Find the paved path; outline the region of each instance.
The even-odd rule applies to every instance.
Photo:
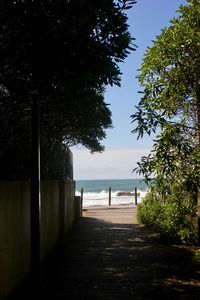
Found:
[[[43,279],[42,287],[37,292],[35,297],[30,297],[30,293],[26,293],[25,299],[39,299],[72,300],[76,299],[83,300],[100,300],[159,299],[166,299],[170,300],[177,299],[200,299],[200,272],[191,260],[191,253],[187,247],[173,246],[162,244],[156,235],[149,229],[137,224],[135,214],[137,209],[133,206],[125,206],[123,207],[92,207],[85,212],[82,220],[76,224],[69,239],[63,245],[53,263],[49,266]]]

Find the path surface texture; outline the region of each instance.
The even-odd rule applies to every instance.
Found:
[[[200,299],[200,271],[196,265],[192,262],[192,253],[188,247],[173,245],[169,245],[162,243],[158,236],[150,229],[138,224],[136,220],[136,209],[134,206],[108,207],[96,207],[94,206],[85,211],[83,219],[76,223],[68,240],[64,242],[60,250],[58,251],[54,261],[49,266],[43,276],[43,280],[41,288],[32,297],[27,293],[25,299],[39,299],[72,300],[76,299],[83,300],[117,300],[121,299],[126,300],[133,299],[166,299],[170,300],[177,299]]]

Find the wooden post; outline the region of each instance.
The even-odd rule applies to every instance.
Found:
[[[64,237],[65,233],[65,218],[65,210],[66,212],[65,203],[65,180],[61,179],[59,182],[59,213],[60,224],[59,228],[60,234],[60,239],[62,239]]]
[[[82,218],[83,205],[83,188],[81,188],[81,216]]]
[[[137,187],[135,187],[135,204],[137,207]]]
[[[111,206],[111,187],[109,187],[109,206]]]
[[[37,94],[36,97],[33,97],[32,103],[31,140],[31,200],[31,269],[33,284],[37,284],[40,283],[41,277],[41,263],[40,242],[41,220],[41,203],[40,180],[40,138],[39,105],[39,100]]]

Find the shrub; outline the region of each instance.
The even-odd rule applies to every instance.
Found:
[[[148,225],[152,225],[163,239],[186,244],[196,244],[198,241],[198,230],[194,226],[192,220],[195,215],[195,206],[191,205],[191,201],[186,198],[181,201],[174,196],[171,195],[167,197],[164,202],[161,196],[152,191],[150,191],[146,196],[141,204],[138,205],[137,218],[139,222]]]
[[[152,193],[148,193],[144,199],[142,203],[138,204],[137,211],[137,218],[139,222],[144,224],[147,225],[154,225],[158,216],[162,214],[163,207],[162,206],[160,202],[155,200],[152,196],[153,196]]]
[[[196,263],[200,264],[200,248],[196,250],[194,256],[194,260]]]

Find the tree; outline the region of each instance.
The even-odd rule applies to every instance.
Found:
[[[40,98],[42,118],[42,141],[59,145],[63,142],[67,145],[82,143],[92,151],[103,151],[101,141],[105,136],[105,129],[111,126],[111,113],[108,106],[104,101],[103,92],[107,84],[115,84],[120,85],[120,71],[118,63],[123,61],[130,51],[135,49],[131,46],[132,40],[128,31],[126,9],[130,8],[135,1],[125,0],[104,0],[100,2],[92,2],[88,0],[74,1],[43,1],[15,0],[11,1],[1,1],[0,8],[0,24],[1,28],[0,39],[0,51],[1,61],[0,70],[1,104],[2,111],[6,106],[6,110],[11,111],[15,102],[19,111],[23,111],[26,105],[26,116],[20,120],[21,128],[28,127],[30,120],[30,105],[34,97]],[[14,132],[17,144],[21,130]],[[1,117],[9,119],[10,115],[5,117],[5,109]],[[0,153],[3,153],[3,149],[6,143],[5,139]],[[43,144],[43,150],[47,146]],[[23,139],[27,141],[28,137]]]
[[[136,128],[132,131],[138,133],[138,137],[142,137],[146,133],[150,135],[153,132],[159,132],[156,139],[151,154],[147,157],[143,157],[136,171],[144,175],[147,181],[154,176],[154,188],[157,195],[160,194],[162,201],[166,201],[168,196],[179,192],[179,199],[186,197],[186,193],[196,204],[198,191],[200,186],[200,157],[199,153],[200,147],[200,82],[199,74],[200,64],[200,2],[198,1],[190,1],[190,5],[180,7],[178,17],[171,20],[171,27],[163,29],[161,35],[156,37],[152,47],[147,49],[138,78],[143,88],[143,96],[133,116],[133,122],[137,122]]]

